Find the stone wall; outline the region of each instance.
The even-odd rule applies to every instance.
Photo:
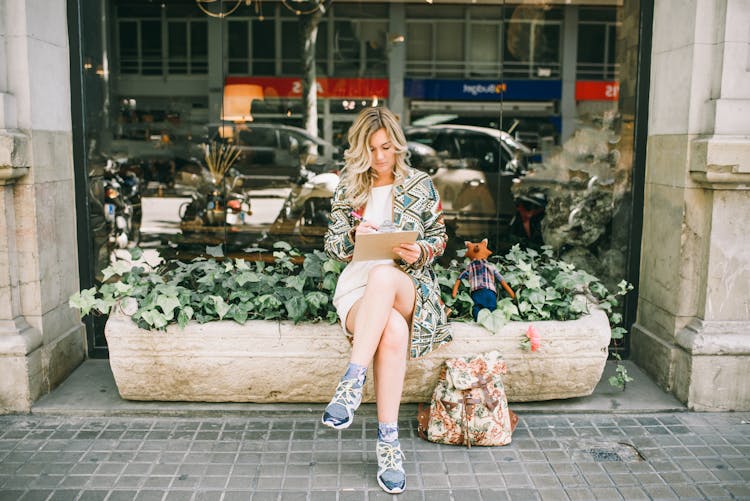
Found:
[[[0,374],[0,412],[28,412],[32,402],[64,379],[85,357],[85,337],[79,318],[67,305],[67,297],[78,288],[78,272],[73,175],[68,36],[66,20],[66,2],[62,0],[0,0],[0,214]]]
[[[750,157],[750,32],[750,4],[742,0],[663,0],[655,3],[652,56],[649,125],[638,316],[630,341],[634,360],[687,405],[696,410],[750,410],[750,378],[747,367],[750,360],[750,256]]]

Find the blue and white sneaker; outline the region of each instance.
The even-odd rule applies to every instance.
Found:
[[[392,494],[397,494],[403,492],[405,488],[405,471],[403,465],[404,455],[400,447],[400,442],[397,440],[393,442],[385,442],[378,440],[376,448],[376,452],[378,463],[377,481],[381,488],[386,492]]]
[[[353,421],[354,413],[361,404],[363,390],[363,386],[357,378],[351,379],[343,379],[339,382],[334,395],[331,401],[326,408],[322,420],[323,424],[335,429],[345,429],[349,427]]]

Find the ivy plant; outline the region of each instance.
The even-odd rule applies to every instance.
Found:
[[[272,259],[245,260],[225,258],[220,246],[207,248],[207,258],[200,257],[188,262],[174,260],[166,262],[158,258],[147,259],[140,249],[130,249],[130,259],[117,261],[103,271],[104,281],[100,286],[83,290],[71,296],[69,304],[85,315],[91,313],[108,314],[116,307],[130,316],[140,328],[162,330],[174,322],[182,327],[192,320],[202,323],[218,320],[233,320],[243,325],[248,319],[337,322],[337,314],[331,302],[338,277],[346,264],[330,259],[321,250],[303,254],[284,242],[276,242],[273,247]],[[613,310],[618,306],[618,298],[633,288],[623,280],[612,293],[594,276],[568,263],[555,259],[551,248],[544,247],[540,252],[515,246],[504,256],[490,257],[516,294],[514,301],[505,296],[499,300],[495,311],[480,310],[477,322],[494,333],[511,321],[574,320],[587,313],[593,303],[608,314],[615,343],[623,337],[625,330],[620,327],[621,315]],[[472,302],[468,280],[455,299],[451,295],[453,285],[468,262],[463,252],[447,266],[435,265],[443,301],[451,310],[451,319],[463,321],[473,321],[471,314]],[[621,363],[609,383],[623,388],[630,379]]]
[[[619,298],[632,289],[632,285],[623,280],[619,283],[617,291],[609,291],[598,278],[583,270],[578,269],[572,264],[555,259],[552,248],[545,246],[539,251],[532,249],[522,249],[515,244],[505,256],[491,256],[489,260],[497,267],[517,296],[513,300],[506,296],[499,299],[495,311],[484,309],[479,312],[477,322],[489,330],[496,333],[509,321],[574,320],[589,312],[589,308],[594,305],[608,314],[614,343],[622,339],[626,331],[620,325],[623,316],[615,310],[619,304]],[[447,267],[436,266],[443,300],[452,311],[452,318],[472,322],[471,310],[473,303],[468,292],[470,288],[467,280],[463,280],[463,286],[455,299],[451,297],[452,287],[461,272],[469,263],[468,257],[462,261],[452,260]],[[610,384],[624,389],[626,382],[631,381],[623,364],[618,364],[616,375],[609,379]],[[613,357],[619,360],[619,355],[614,352]],[[465,251],[461,251],[460,257],[464,257]]]
[[[338,319],[331,301],[338,276],[345,264],[329,259],[321,250],[302,255],[283,241],[274,245],[273,258],[269,263],[263,260],[249,261],[224,257],[220,246],[207,248],[208,258],[198,257],[189,262],[178,261],[162,262],[151,266],[141,261],[143,254],[139,249],[131,249],[131,260],[119,260],[103,271],[104,284],[84,290],[71,296],[69,304],[85,315],[92,311],[107,315],[117,306],[142,328],[164,330],[169,324],[176,323],[183,327],[192,319],[202,323],[218,320],[233,320],[241,324],[250,319],[288,319],[295,322],[324,320],[333,323]]]

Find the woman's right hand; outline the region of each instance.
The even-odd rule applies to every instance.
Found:
[[[379,226],[369,221],[363,221],[356,227],[355,234],[362,234],[373,233],[378,232]]]

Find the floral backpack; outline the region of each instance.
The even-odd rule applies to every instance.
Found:
[[[506,396],[501,376],[508,370],[498,351],[492,351],[472,357],[447,359],[442,370],[429,407],[420,404],[418,416],[418,431],[421,438],[433,442],[471,447],[472,445],[487,446],[505,445],[511,442],[511,436],[518,420],[517,415],[508,409]]]

